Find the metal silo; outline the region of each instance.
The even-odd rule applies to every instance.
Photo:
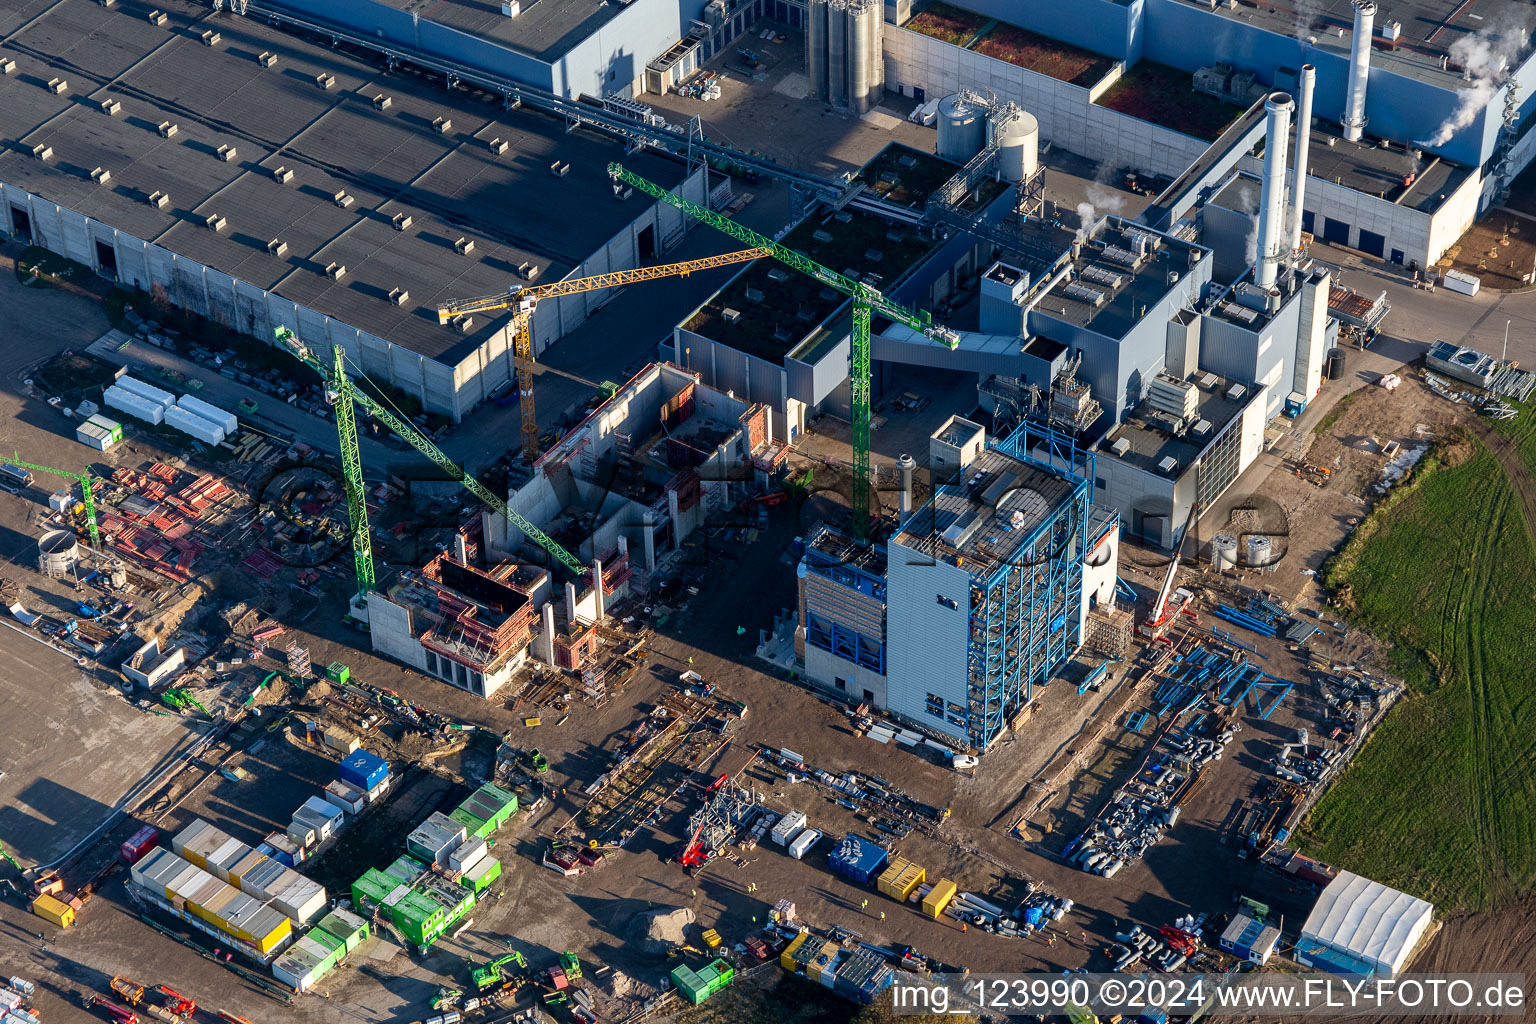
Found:
[[[863,0],[849,0],[846,13],[848,70],[848,105],[851,112],[861,114],[869,109],[870,79],[871,66],[869,22],[871,18],[871,11]]]
[[[1002,120],[997,130],[994,141],[999,150],[999,168],[1002,178],[1012,184],[1032,178],[1038,168],[1039,129],[1037,118],[1025,111],[1015,111]]]
[[[809,0],[806,36],[806,63],[810,94],[814,98],[825,100],[828,96],[828,68],[827,57],[828,35],[828,0]]]
[[[831,103],[840,104],[847,102],[848,74],[847,4],[840,0],[829,0],[827,20],[827,62],[829,87],[826,99]]]
[[[985,145],[986,120],[980,111],[956,94],[945,97],[940,101],[938,113],[938,155],[946,159],[963,164],[980,152]]]

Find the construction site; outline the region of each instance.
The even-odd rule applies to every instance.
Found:
[[[902,977],[1029,971],[1394,974],[1410,968],[1519,970],[1530,955],[1458,914],[1519,905],[1455,901],[1329,839],[1344,780],[1388,718],[1423,698],[1394,643],[1351,622],[1374,606],[1328,582],[1429,466],[1476,443],[1519,445],[1536,376],[1462,324],[1469,311],[1302,230],[1307,151],[1287,92],[1264,92],[1208,149],[1202,171],[1147,198],[1106,184],[1114,167],[1053,146],[1018,102],[965,87],[937,109],[855,75],[882,32],[874,5],[824,5],[809,32],[759,11],[741,42],[676,58],[697,77],[656,97],[575,100],[277,4],[114,3],[0,15],[0,91],[57,128],[0,161],[11,239],[0,243],[0,301],[27,340],[0,353],[0,658],[5,658],[0,813],[0,1024],[317,1021],[692,1021],[803,1001],[826,1019],[855,1019]],[[165,121],[177,80],[239,66],[255,78],[239,102],[259,107],[304,89],[268,139],[249,109],[220,122],[211,93]],[[143,270],[58,253],[78,208],[90,226],[127,217]],[[762,153],[712,143],[694,116],[708,102],[732,129],[763,115]],[[215,162],[182,212],[144,175]],[[325,163],[326,141],[369,158],[367,172]],[[133,158],[113,176],[89,170],[126,138]],[[856,46],[841,54],[822,37],[830,17]],[[89,46],[65,84],[60,63],[81,38]],[[1386,902],[1396,921],[1346,928]],[[1297,74],[1296,99],[1310,112],[1314,79]],[[106,142],[76,123],[104,116]]]

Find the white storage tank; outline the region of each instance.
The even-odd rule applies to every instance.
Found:
[[[1219,533],[1213,537],[1211,557],[1213,566],[1217,571],[1225,571],[1237,567],[1239,545],[1237,538],[1229,534]]]
[[[1247,538],[1247,564],[1251,567],[1262,567],[1270,565],[1274,560],[1273,542],[1270,537],[1263,535],[1252,535]]]
[[[55,577],[67,576],[75,572],[79,559],[79,547],[77,539],[72,532],[65,530],[55,530],[45,533],[39,540],[39,555],[38,562],[39,572],[46,576]]]
[[[997,129],[994,140],[999,150],[999,168],[1002,178],[1012,184],[1032,178],[1038,169],[1039,131],[1038,121],[1033,115],[1023,111],[1018,111],[1002,119],[1002,123]]]
[[[981,112],[957,94],[945,97],[940,101],[938,115],[938,156],[962,164],[968,161],[983,149],[986,139],[986,120]]]

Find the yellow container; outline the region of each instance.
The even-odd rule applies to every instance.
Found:
[[[890,894],[898,900],[905,901],[919,885],[925,881],[926,874],[924,868],[916,864],[909,863],[896,882],[895,891]]]
[[[924,914],[933,918],[938,918],[955,896],[957,887],[955,883],[947,879],[939,879],[922,901],[921,907]]]
[[[267,935],[255,937],[251,940],[261,953],[265,953],[278,946],[290,936],[292,931],[291,921],[284,917]]]
[[[910,861],[900,857],[893,857],[886,868],[877,879],[877,890],[883,894],[899,898],[895,891],[896,881],[904,870],[910,866]]]
[[[712,929],[708,929],[702,933],[702,937],[707,947],[712,948],[718,947],[722,941],[716,930]]]
[[[781,953],[781,968],[793,972],[797,970],[797,965],[792,955],[803,945],[809,934],[808,932],[800,932]]]
[[[30,908],[34,914],[55,925],[67,928],[74,924],[74,909],[51,895],[39,895]]]

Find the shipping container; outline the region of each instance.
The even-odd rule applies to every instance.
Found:
[[[448,867],[452,870],[462,872],[486,855],[488,848],[487,840],[480,838],[469,838],[448,856]]]
[[[133,865],[157,845],[160,834],[158,830],[152,826],[145,825],[136,831],[125,841],[120,846],[120,857],[126,864]]]
[[[32,904],[31,910],[37,916],[55,925],[66,928],[74,925],[74,910],[70,905],[61,901],[50,895],[44,894],[38,896]]]
[[[809,850],[819,841],[823,834],[817,829],[807,829],[799,834],[789,846],[788,852],[791,857],[798,860],[802,859]]]
[[[369,922],[356,914],[345,909],[338,908],[332,910],[320,921],[318,926],[341,940],[345,952],[350,952],[370,937],[371,931]]]
[[[208,444],[217,444],[223,441],[226,435],[222,429],[213,423],[181,408],[173,405],[164,409],[163,415],[165,424]]]
[[[338,774],[341,779],[361,789],[370,790],[384,781],[389,776],[389,766],[385,760],[365,750],[357,750],[347,755],[340,763]]]
[[[807,819],[804,812],[797,810],[793,810],[783,816],[773,829],[770,835],[775,843],[786,846],[797,836],[804,827]]]
[[[957,890],[956,884],[948,879],[941,879],[936,882],[922,901],[921,906],[922,912],[929,917],[938,918],[953,899]]]
[[[24,487],[31,487],[34,481],[34,476],[28,471],[11,463],[0,463],[0,479],[13,486]]]
[[[86,422],[96,427],[106,430],[114,442],[123,440],[123,428],[120,422],[116,421],[98,413],[90,415]]]
[[[440,867],[446,867],[450,855],[466,840],[468,833],[464,825],[441,813],[435,811],[407,837],[405,846],[409,852],[425,861]]]
[[[491,854],[486,854],[478,861],[468,867],[463,873],[461,879],[462,883],[477,895],[483,892],[502,875],[502,866],[499,860]]]
[[[877,879],[889,860],[890,853],[872,840],[848,833],[838,844],[830,856],[830,865],[834,871],[862,884],[867,884],[873,879]]]
[[[137,396],[152,402],[164,408],[169,408],[175,405],[175,397],[170,393],[131,376],[124,375],[115,381],[115,386]]]
[[[88,421],[77,426],[76,433],[76,441],[96,450],[104,452],[110,449],[115,442],[110,431],[109,431]]]
[[[233,435],[238,430],[238,419],[234,414],[191,395],[184,395],[175,401],[178,407],[215,425],[227,435]]]
[[[105,390],[103,399],[106,405],[141,420],[157,425],[164,421],[164,407],[114,385]]]
[[[357,787],[338,779],[326,785],[324,792],[324,799],[347,813],[358,814],[364,809],[367,803],[366,793]]]
[[[450,820],[465,830],[466,836],[472,836],[478,838],[487,838],[492,834],[493,829],[490,823],[472,814],[460,806],[447,815]]]
[[[903,858],[894,858],[878,878],[877,887],[882,894],[899,901],[905,901],[911,894],[913,890],[925,880],[925,869]]]

